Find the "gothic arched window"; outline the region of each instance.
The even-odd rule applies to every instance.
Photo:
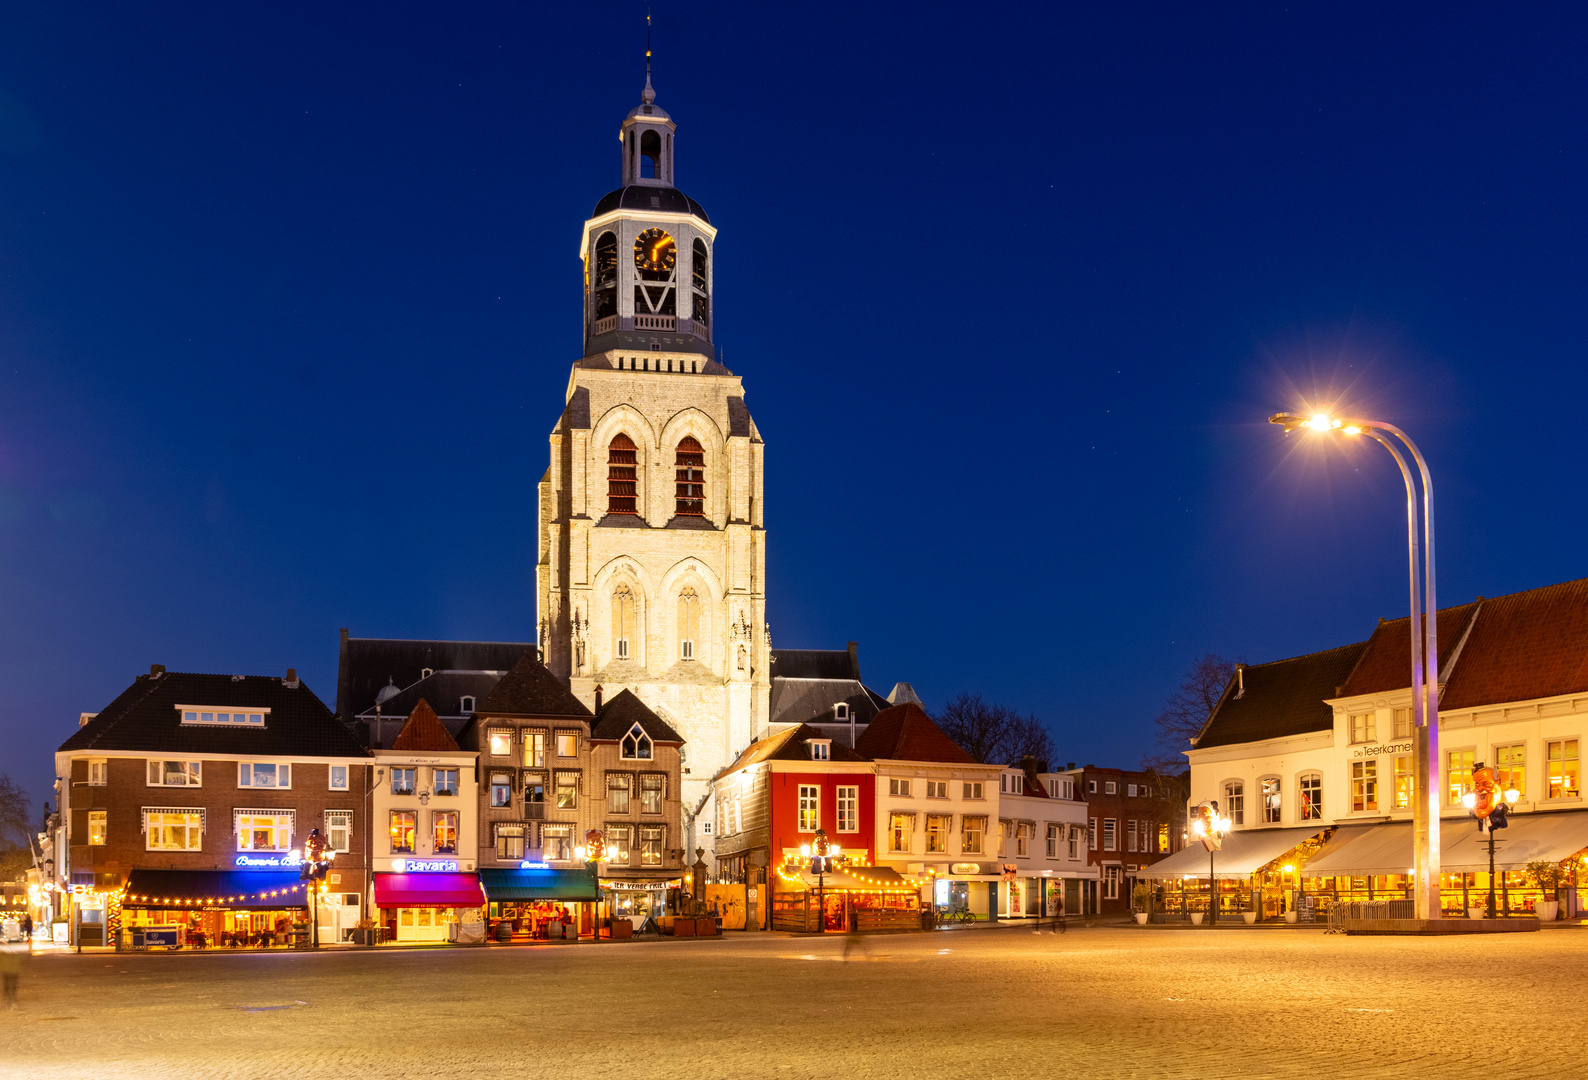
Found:
[[[592,286],[595,290],[592,317],[597,320],[617,315],[616,285],[618,262],[617,237],[611,232],[606,232],[596,241],[592,263]]]
[[[704,516],[704,453],[701,444],[692,437],[686,436],[679,442],[676,453],[676,515]]]
[[[612,629],[614,644],[614,655],[616,659],[622,660],[631,659],[631,643],[634,639],[635,613],[635,600],[627,584],[618,586],[612,597]]]
[[[614,437],[609,445],[608,492],[608,513],[637,515],[637,449],[632,440],[622,432]]]
[[[679,656],[681,660],[690,661],[697,659],[697,643],[699,639],[700,617],[700,605],[698,596],[693,588],[687,587],[680,593],[678,600],[677,620],[679,643]]]

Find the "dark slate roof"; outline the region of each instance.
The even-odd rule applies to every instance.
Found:
[[[424,751],[447,752],[460,750],[452,736],[440,722],[428,702],[421,698],[392,744],[392,749],[403,751]]]
[[[1409,688],[1411,684],[1410,617],[1381,621],[1368,642],[1367,649],[1341,688],[1329,697],[1350,697]],[[1440,610],[1436,623],[1439,649],[1439,664],[1442,673],[1462,640],[1479,604],[1473,603]]]
[[[906,703],[883,710],[873,719],[857,742],[857,751],[873,759],[922,761],[975,764],[975,759],[947,736],[918,704]]]
[[[618,742],[636,722],[654,742],[683,744],[685,740],[632,692],[625,689],[602,704],[590,736],[592,740]]]
[[[536,658],[534,650],[527,651],[508,674],[501,679],[488,697],[478,705],[477,715],[590,718],[591,712],[567,687]]]
[[[477,711],[479,703],[486,698],[506,673],[505,669],[500,671],[437,671],[387,698],[379,707],[381,715],[388,720],[408,715],[422,698],[432,704],[438,715],[444,717],[464,717],[468,715],[462,709],[462,698],[469,695],[475,698]],[[376,713],[376,706],[372,705],[359,715],[360,719],[372,719]]]
[[[745,749],[725,772],[731,772],[753,763],[771,760],[811,761],[805,742],[810,739],[827,737],[822,732],[807,725],[801,725],[758,740]],[[830,748],[830,761],[861,762],[868,760],[865,756],[834,740]]]
[[[1359,643],[1266,664],[1245,666],[1239,680],[1233,678],[1200,735],[1193,741],[1197,749],[1265,740],[1333,728],[1333,709],[1325,701],[1335,697],[1366,650],[1369,642]],[[1244,682],[1244,692],[1236,689]]]
[[[799,723],[833,723],[833,704],[846,701],[857,724],[865,725],[888,704],[855,679],[810,679],[788,678],[779,675],[772,679],[769,710],[769,724]]]
[[[644,185],[630,185],[610,192],[601,198],[596,205],[591,216],[597,217],[616,209],[656,210],[668,213],[684,213],[693,215],[710,225],[706,211],[699,204],[676,188]]]
[[[202,755],[209,754],[268,755],[286,758],[367,756],[367,752],[306,685],[278,677],[170,672],[137,676],[133,684],[61,745],[61,751],[90,751],[95,750]],[[181,725],[177,705],[214,706],[217,710],[259,708],[271,709],[263,728]]]
[[[858,644],[851,642],[847,651],[831,650],[805,650],[771,649],[771,673],[772,677],[851,680],[859,681],[861,676],[858,660]]]
[[[742,396],[731,396],[726,399],[729,421],[729,437],[741,436],[746,437],[751,436],[751,420],[749,411]]]
[[[374,709],[378,692],[390,682],[400,688],[412,686],[423,678],[423,669],[459,671],[508,671],[527,652],[534,653],[534,644],[519,642],[445,641],[392,639],[352,639],[343,635],[339,667],[337,702],[337,715],[345,720]]]

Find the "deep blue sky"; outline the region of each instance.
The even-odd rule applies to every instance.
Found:
[[[776,646],[839,647],[854,637],[873,687],[911,680],[932,706],[964,688],[1039,714],[1059,733],[1060,759],[1133,766],[1151,741],[1151,719],[1193,658],[1208,650],[1259,662],[1358,640],[1406,605],[1399,477],[1377,447],[1299,452],[1263,420],[1271,411],[1339,397],[1413,432],[1436,472],[1441,599],[1456,602],[1588,575],[1581,406],[1586,396],[1584,11],[1576,5],[1339,4],[829,7],[657,2],[657,100],[679,121],[678,180],[718,224],[718,335],[767,442],[770,619]],[[579,223],[618,179],[617,126],[642,88],[642,5],[241,5],[117,3],[7,5],[0,14],[0,765],[47,799],[53,747],[153,661],[184,670],[273,673],[292,665],[331,703],[339,626],[358,636],[532,638],[535,489],[579,339]]]

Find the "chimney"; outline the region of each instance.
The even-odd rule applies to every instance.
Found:
[[[594,711],[598,717],[602,707],[603,697],[603,688],[599,683],[594,689],[594,700],[595,704]]]
[[[1066,771],[1073,771],[1075,768],[1075,762],[1070,762],[1066,764]]]
[[[851,676],[855,681],[860,681],[861,677],[858,659],[858,643],[851,640],[848,644],[848,650],[852,675]]]
[[[1243,663],[1237,663],[1236,670],[1238,689],[1236,697],[1240,698],[1244,696],[1244,672],[1247,665]]]
[[[150,678],[157,678],[163,675],[166,670],[165,666],[161,664],[151,664],[150,669]]]
[[[295,689],[300,685],[296,674],[295,668],[288,668],[284,681],[285,686]]]

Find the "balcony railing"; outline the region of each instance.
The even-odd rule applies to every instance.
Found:
[[[592,337],[599,336],[611,332],[617,328],[617,317],[615,315],[596,320],[592,325],[591,332]]]
[[[647,330],[674,331],[676,327],[676,317],[663,315],[635,315],[634,324],[636,330]]]

